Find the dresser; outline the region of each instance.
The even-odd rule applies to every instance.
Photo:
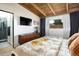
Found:
[[[27,34],[20,35],[19,34],[18,39],[20,45],[24,43],[28,42],[35,39],[40,38],[40,34],[38,33],[29,33]]]

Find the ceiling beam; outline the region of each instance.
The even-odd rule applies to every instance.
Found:
[[[49,8],[52,12],[55,16],[56,14],[54,10],[50,4],[48,2],[47,4]]]
[[[47,16],[38,6],[32,3],[31,4],[32,6],[36,8],[39,12],[45,16]]]
[[[29,3],[27,4],[26,3],[18,3],[20,6],[24,7],[25,9],[27,9],[36,15],[40,17],[43,17],[44,16],[43,14],[40,14],[40,12],[37,10],[38,12],[34,11],[36,9],[34,8],[34,10],[32,10],[33,8],[32,7],[34,7]],[[32,6],[32,7],[29,7],[29,6]],[[39,12],[39,13],[38,12]]]
[[[66,3],[66,7],[67,13],[69,12],[69,8],[68,3]]]

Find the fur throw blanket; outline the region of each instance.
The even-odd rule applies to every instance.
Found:
[[[68,45],[69,51],[72,56],[79,56],[79,33],[76,33],[70,37],[69,40]]]

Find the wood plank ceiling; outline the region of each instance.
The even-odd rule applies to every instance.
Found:
[[[53,16],[64,14],[73,12],[78,11],[79,11],[79,3],[21,3],[18,5],[20,5],[29,10],[40,17],[44,17]]]

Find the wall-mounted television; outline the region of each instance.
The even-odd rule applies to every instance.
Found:
[[[20,25],[31,25],[32,21],[32,19],[20,16]]]

